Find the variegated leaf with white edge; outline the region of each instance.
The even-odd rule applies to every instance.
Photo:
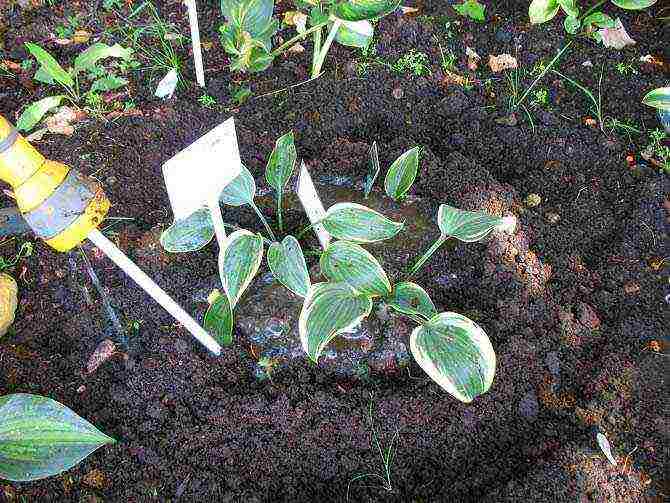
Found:
[[[510,233],[514,231],[516,220],[514,217],[497,217],[484,212],[479,212],[462,210],[445,204],[439,206],[438,217],[438,225],[442,235],[452,237],[464,242],[475,242],[484,238],[492,231],[497,228]]]
[[[364,20],[359,21],[343,21],[336,34],[336,41],[344,46],[363,48],[367,47],[372,39],[374,33],[374,29],[370,21]]]
[[[234,207],[253,204],[256,193],[256,186],[254,177],[244,165],[241,165],[240,172],[237,177],[232,180],[222,191],[219,199],[221,203]]]
[[[670,110],[670,87],[661,87],[648,92],[643,98],[642,103],[648,106],[663,110]]]
[[[438,314],[437,310],[428,293],[420,286],[412,282],[406,281],[394,285],[392,294],[385,300],[388,305],[397,311],[404,314],[417,315],[430,319]]]
[[[382,17],[391,13],[397,9],[402,1],[398,0],[342,0],[334,7],[334,15],[338,18],[344,21],[351,21],[370,20]]]
[[[196,251],[207,245],[212,239],[215,233],[213,224],[209,210],[205,208],[198,210],[186,218],[174,221],[172,225],[163,232],[160,237],[160,242],[164,249],[171,253],[183,253]]]
[[[64,95],[59,95],[57,96],[47,97],[31,104],[24,110],[17,121],[16,126],[17,130],[22,131],[28,131],[41,121],[44,116],[51,110],[60,105],[60,104],[65,97]]]
[[[649,7],[655,4],[658,0],[611,0],[613,4],[623,9],[630,10],[641,10]]]
[[[81,53],[75,58],[73,67],[75,73],[89,70],[95,66],[99,60],[109,58],[109,57],[123,59],[128,59],[132,56],[133,50],[132,48],[125,48],[118,44],[112,46],[102,43],[95,43]]]
[[[208,301],[210,305],[204,317],[203,324],[203,328],[208,331],[217,342],[223,346],[228,346],[232,344],[233,340],[232,336],[233,326],[233,312],[227,293],[214,290],[209,296]]]
[[[391,165],[387,173],[384,184],[387,195],[395,200],[401,200],[407,193],[416,179],[419,163],[419,156],[421,148],[417,146],[408,150],[399,156]]]
[[[378,176],[381,168],[379,158],[378,149],[376,141],[374,141],[369,151],[369,170],[365,180],[364,187],[364,197],[367,199]]]
[[[360,293],[372,297],[389,295],[391,291],[391,285],[385,272],[377,260],[366,250],[356,243],[345,241],[336,241],[330,245],[320,257],[320,267],[322,274],[332,282],[341,282],[346,283]]]
[[[228,295],[233,309],[238,301],[257,273],[260,267],[263,255],[263,237],[242,229],[234,232],[228,237],[223,245],[219,255],[219,273],[224,289]]]
[[[287,184],[293,173],[297,158],[297,154],[294,139],[293,131],[290,131],[277,139],[275,146],[268,160],[265,175],[267,183],[277,192],[281,192]]]
[[[529,17],[532,24],[538,24],[543,23],[552,19],[557,15],[560,7],[558,0],[532,0],[532,1],[529,7]]]
[[[402,230],[404,223],[392,221],[381,214],[365,206],[355,203],[345,202],[347,203],[338,203],[330,207],[321,223],[325,229],[335,238],[360,243],[371,243],[392,238]]]
[[[303,252],[297,239],[292,236],[287,236],[281,243],[275,242],[269,248],[267,254],[267,262],[270,269],[275,278],[287,288],[296,294],[302,297],[306,297],[309,291],[311,284],[309,274]]]

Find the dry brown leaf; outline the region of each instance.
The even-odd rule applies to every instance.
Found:
[[[75,30],[73,38],[73,42],[76,44],[82,44],[87,43],[90,39],[92,35],[91,33],[85,30]]]
[[[89,358],[86,367],[87,373],[90,374],[96,371],[99,367],[116,353],[116,347],[113,341],[109,339],[105,339],[97,346],[95,350]]]
[[[620,50],[629,45],[634,45],[636,42],[628,34],[619,18],[617,17],[614,28],[601,28],[598,32],[605,47],[611,47]]]
[[[300,43],[296,43],[288,49],[288,52],[293,53],[300,54],[298,53],[303,53],[305,50],[304,45],[303,47]]]
[[[419,13],[419,9],[414,7],[405,6],[401,6],[400,8],[403,15],[407,15],[411,16],[415,15]]]
[[[444,85],[448,86],[452,84],[456,84],[460,86],[463,86],[468,83],[468,79],[448,70],[444,70],[444,77],[442,81]]]
[[[518,67],[517,59],[509,54],[501,54],[497,56],[489,55],[489,65],[492,71],[496,73],[509,69],[514,69]]]
[[[207,51],[211,50],[213,46],[213,42],[205,40],[204,39],[201,43],[202,48]]]
[[[81,113],[70,107],[62,105],[54,115],[47,118],[45,124],[49,132],[56,134],[60,134],[68,136],[72,135],[74,131],[74,127],[72,124],[77,122],[85,117],[85,113]]]
[[[82,480],[83,484],[87,486],[95,489],[102,490],[106,485],[106,479],[104,474],[101,470],[97,469],[93,469],[85,475]]]
[[[479,62],[481,58],[472,48],[468,46],[465,51],[468,59],[467,65],[469,70],[473,71],[477,70]]]

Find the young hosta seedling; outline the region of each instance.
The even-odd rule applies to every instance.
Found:
[[[387,173],[384,184],[387,195],[397,201],[404,198],[414,182],[417,176],[419,161],[420,147],[417,146],[405,152],[394,161],[390,167]]]
[[[219,273],[224,289],[230,300],[231,307],[233,308],[260,268],[263,255],[263,237],[245,230],[238,230],[231,234],[227,239],[219,255]]]
[[[0,477],[12,481],[32,481],[59,474],[64,471],[70,469],[103,445],[116,442],[65,406],[49,398],[28,394],[13,394],[0,397]]]
[[[233,312],[229,297],[226,293],[222,293],[215,289],[210,295],[208,299],[210,306],[205,315],[203,325],[206,330],[223,346],[228,346],[232,344],[233,340],[232,334],[233,326]]]
[[[403,228],[404,224],[400,222],[394,222],[381,214],[365,206],[355,203],[337,203],[328,209],[325,217],[321,223],[328,233],[338,239],[350,241],[357,243],[371,243],[392,238]]]
[[[340,282],[348,284],[358,292],[370,297],[387,296],[391,294],[391,286],[388,278],[382,267],[374,257],[362,247],[354,243],[345,241],[336,241],[330,245],[321,256],[320,267],[322,274],[331,282],[336,283]]]
[[[413,282],[405,281],[395,285],[393,289],[392,295],[385,299],[387,304],[394,309],[402,314],[423,316],[426,319],[430,319],[438,314],[436,307],[425,290],[421,287]]]
[[[211,242],[214,236],[215,232],[209,209],[202,208],[186,218],[177,220],[161,234],[160,243],[166,251],[173,253],[183,253],[196,251],[201,249]]]
[[[294,136],[292,130],[278,139],[268,161],[266,168],[266,182],[276,191],[277,197],[278,224],[280,232],[283,231],[282,208],[282,198],[284,189],[291,177],[293,173],[297,159],[297,154],[294,142]]]
[[[267,254],[267,259],[268,265],[275,278],[287,288],[296,294],[302,297],[307,297],[311,283],[305,259],[299,243],[293,236],[287,236],[281,243],[275,242],[269,248]]]

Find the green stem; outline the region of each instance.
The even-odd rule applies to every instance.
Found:
[[[319,31],[329,23],[325,22],[311,27],[303,33],[296,36],[292,38],[272,51],[271,55],[275,57],[282,53],[285,50],[289,48],[301,40],[305,39],[309,35],[314,32]]]
[[[324,62],[328,52],[342,23],[342,20],[336,19],[333,24],[320,52],[313,65],[311,77],[314,78],[320,74]]]
[[[277,241],[277,240],[272,230],[267,221],[260,210],[254,202],[252,200],[251,204],[251,208],[252,207],[263,224],[269,235],[273,241]]]
[[[524,93],[521,97],[517,103],[516,101],[514,108],[518,108],[527,96],[532,90],[546,74],[556,63],[560,58],[565,51],[570,47],[574,40],[569,40],[567,44],[561,49],[551,61],[543,70]]]
[[[278,221],[278,225],[280,233],[283,232],[283,228],[282,207],[282,191],[278,191],[277,196],[277,205]]]
[[[319,54],[321,49],[322,37],[322,29],[318,29],[314,34],[313,54],[312,63],[312,68],[316,67],[317,62],[317,58]]]
[[[447,241],[448,237],[446,236],[441,236],[417,261],[411,269],[408,274],[408,279],[412,277],[425,263],[435,252],[439,247]]]

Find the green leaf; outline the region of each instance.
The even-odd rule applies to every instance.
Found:
[[[223,190],[220,196],[220,203],[234,207],[253,204],[256,192],[256,185],[253,176],[245,166],[241,164],[239,175],[228,184]]]
[[[311,286],[311,282],[303,253],[299,243],[293,236],[287,236],[281,243],[275,242],[269,248],[267,254],[267,259],[268,265],[275,278],[287,288],[296,294],[302,297],[306,297]]]
[[[124,48],[117,43],[112,46],[102,43],[95,43],[77,56],[74,62],[74,69],[75,73],[88,70],[95,66],[98,61],[109,57],[129,59],[134,51],[130,48]]]
[[[271,38],[278,31],[279,23],[272,18],[274,7],[274,0],[221,0],[221,6],[222,12],[228,23],[229,28],[225,28],[226,33],[224,36],[229,39],[228,43],[239,50],[244,43],[243,33],[248,33],[252,39],[258,41],[267,52],[271,52]]]
[[[186,218],[176,221],[161,234],[160,242],[164,249],[171,253],[182,253],[196,251],[207,245],[213,238],[215,231],[208,208],[202,208]]]
[[[397,9],[400,4],[400,0],[345,0],[336,5],[334,11],[334,15],[338,18],[345,21],[351,21],[370,20],[388,15]]]
[[[365,206],[355,203],[337,203],[328,209],[324,218],[321,223],[326,230],[335,238],[360,243],[371,243],[392,238],[403,228],[404,224],[390,220],[381,214]]]
[[[560,6],[567,16],[575,18],[579,17],[579,8],[576,0],[557,0]]]
[[[670,87],[660,87],[662,88],[657,88],[647,93],[643,98],[642,103],[648,106],[653,107],[657,109],[664,110],[670,110]]]
[[[263,254],[263,237],[245,230],[237,230],[228,237],[219,254],[219,273],[224,288],[229,298],[233,309],[243,293],[249,285],[260,268]]]
[[[416,146],[406,151],[393,162],[388,171],[384,183],[387,195],[396,200],[402,199],[410,189],[416,178],[418,170],[420,147]]]
[[[580,20],[577,17],[567,16],[564,20],[564,28],[567,32],[571,34],[575,34],[579,31],[581,24]]]
[[[60,95],[56,96],[44,98],[28,106],[20,116],[16,124],[16,128],[20,131],[29,131],[41,120],[48,111],[60,105],[61,101],[66,96]]]
[[[43,66],[40,66],[36,72],[33,78],[38,81],[48,85],[52,85],[56,83],[53,78]]]
[[[32,481],[59,474],[73,467],[103,445],[116,442],[65,406],[47,397],[20,393],[0,397],[0,477],[12,481]]]
[[[439,206],[438,217],[438,225],[443,236],[453,237],[464,242],[475,242],[480,240],[487,236],[494,228],[503,224],[504,222],[503,218],[493,216],[483,212],[466,211],[443,204]]]
[[[46,51],[34,43],[27,42],[25,45],[27,49],[37,60],[44,74],[49,75],[52,79],[66,87],[72,89],[74,86],[74,81],[71,75],[61,67],[61,65]]]
[[[532,1],[529,7],[529,17],[532,24],[541,24],[554,18],[558,12],[560,7],[558,0],[532,0]]]
[[[312,361],[317,362],[320,355],[327,344],[338,334],[346,331],[355,326],[364,318],[370,314],[372,307],[372,300],[368,297],[357,292],[349,285],[342,283],[319,283],[312,286],[304,303],[299,319],[299,330],[302,346],[304,350]]]
[[[363,20],[359,21],[343,21],[336,34],[336,41],[345,46],[362,48],[366,48],[372,39],[374,33],[374,29],[371,23],[367,20]]]
[[[98,79],[94,81],[91,87],[90,92],[104,92],[113,90],[124,86],[128,84],[128,80],[114,75],[109,75]]]
[[[290,131],[279,138],[276,142],[275,147],[270,156],[267,164],[265,176],[268,184],[278,192],[282,192],[292,175],[297,159],[297,154],[294,142],[294,133]]]
[[[204,329],[208,331],[215,339],[219,343],[224,346],[228,346],[232,344],[233,340],[232,336],[233,324],[233,314],[229,299],[226,293],[221,293],[215,290],[216,294],[211,300],[210,305],[205,315],[203,325]]]
[[[386,299],[387,304],[398,312],[405,314],[417,314],[429,319],[438,314],[435,306],[428,294],[422,287],[412,282],[407,281],[396,284],[393,289],[392,295]]]
[[[613,4],[623,9],[630,10],[639,10],[647,8],[655,4],[658,0],[611,0]]]
[[[582,22],[582,24],[587,30],[591,25],[595,25],[599,28],[613,28],[616,24],[615,20],[608,15],[598,11],[591,14],[585,17]]]
[[[385,272],[377,260],[370,253],[360,246],[354,243],[346,241],[336,241],[328,246],[321,256],[320,267],[322,274],[330,281],[335,283],[339,282],[347,284],[359,293],[370,297],[381,296],[388,296],[391,292],[391,285]]]
[[[486,333],[475,323],[466,317],[452,312],[444,312],[435,316],[424,324],[414,329],[410,337],[410,348],[417,362],[430,377],[447,392],[462,402],[468,403],[478,396],[489,390],[494,378],[496,363],[496,356]]]
[[[376,141],[374,140],[369,152],[370,159],[369,160],[369,170],[365,180],[364,193],[365,198],[367,199],[378,176],[380,172],[380,163],[378,153],[378,149]]]
[[[476,0],[465,0],[462,4],[454,5],[454,8],[460,15],[472,18],[474,21],[484,22],[485,18],[485,5],[481,4]]]

